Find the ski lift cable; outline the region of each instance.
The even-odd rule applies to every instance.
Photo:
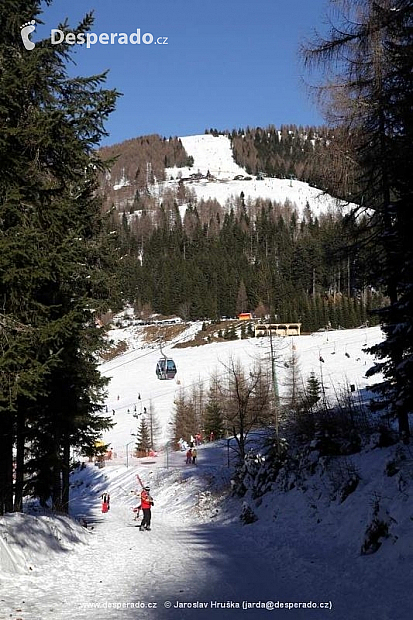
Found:
[[[159,352],[155,349],[151,350],[147,352],[120,363],[107,369],[102,369],[101,367],[101,373],[109,372],[123,366],[141,359],[149,355],[157,354],[159,357]],[[184,339],[180,338],[182,339],[177,339],[173,344],[177,344],[181,342],[184,342]],[[131,351],[125,353],[121,355],[127,355],[131,353]],[[110,362],[106,362],[104,363],[108,363]]]
[[[155,349],[133,358],[132,360],[128,360],[109,369],[100,371],[103,372],[108,372],[115,369],[148,356],[148,355],[159,354]],[[147,402],[150,400],[155,400],[164,396],[175,392],[176,388],[173,389],[156,394],[149,399],[144,399],[146,400],[141,402]],[[199,378],[197,381],[185,386],[180,386],[180,390],[184,391],[191,388],[196,385],[200,384]],[[315,344],[305,350],[306,352],[319,351],[321,347],[317,344]],[[359,338],[356,338],[346,341],[346,344],[359,344]],[[132,402],[118,409],[118,411],[126,410],[136,403]],[[217,378],[222,378],[226,374],[225,372],[217,375]],[[245,341],[250,346],[254,345],[249,339]],[[185,340],[181,338],[176,341],[176,344]],[[204,383],[208,379],[204,379],[200,382]],[[337,345],[336,341],[330,344]]]
[[[169,390],[160,392],[146,399],[142,399],[142,403],[147,403],[150,401],[156,400],[163,397],[174,393],[177,391],[178,387],[175,387]],[[195,381],[187,385],[180,385],[179,387],[179,391],[185,391],[191,388],[200,384],[200,383],[204,384],[205,382],[209,381],[209,377],[205,377],[204,379],[199,378]],[[118,407],[117,411],[122,411],[131,407],[137,403],[133,402],[132,403],[128,403],[122,407]],[[222,372],[216,375],[217,379],[224,378],[228,374],[227,371]]]
[[[108,369],[101,369],[102,373],[111,371],[128,364],[143,358],[149,355],[155,354],[157,350],[151,350],[128,360],[127,360]],[[345,341],[344,345],[350,345],[357,344],[361,341],[358,337]],[[306,352],[318,349],[321,347],[317,344],[315,344],[310,347],[306,349]],[[185,341],[184,338],[178,338],[173,344],[178,344]],[[335,347],[341,343],[336,340],[331,343]],[[131,353],[131,351],[125,353],[121,356],[127,355]],[[247,339],[247,341],[251,347],[252,344]],[[314,332],[313,335],[318,333]],[[104,363],[109,363],[108,361]]]
[[[130,363],[134,362],[143,358],[149,355],[153,355],[155,353],[159,354],[155,351],[151,350],[150,352],[144,353],[133,358],[129,360],[127,360],[109,368],[105,369],[102,368],[100,369],[101,373],[111,372],[111,371],[121,367]]]

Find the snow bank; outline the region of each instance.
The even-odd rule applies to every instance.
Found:
[[[69,552],[79,543],[88,543],[88,532],[80,524],[70,517],[61,515],[38,516],[16,513],[0,517],[0,573],[25,573],[34,570],[50,560],[54,553]]]
[[[136,620],[137,609],[125,605],[157,604],[154,610],[146,609],[142,616],[150,620],[176,620],[183,613],[164,604],[222,601],[240,604],[244,601],[332,602],[327,615],[334,620],[365,620],[371,618],[406,620],[410,619],[410,569],[413,559],[412,510],[410,501],[413,469],[408,450],[398,445],[380,449],[370,447],[327,468],[324,459],[303,459],[294,476],[288,476],[290,488],[285,490],[282,479],[265,495],[253,498],[250,488],[243,498],[231,496],[231,469],[227,465],[227,441],[201,446],[198,451],[198,466],[185,466],[183,453],[170,453],[168,459],[141,462],[135,467],[107,466],[104,473],[88,466],[90,510],[97,518],[100,506],[99,493],[103,487],[111,493],[111,511],[94,522],[94,530],[73,530],[66,518],[53,520],[9,514],[0,521],[15,544],[9,545],[8,559],[2,558],[1,576],[3,588],[0,598],[3,610],[9,617],[30,620],[101,618],[104,605],[104,618]],[[139,491],[136,473],[150,486],[154,501],[151,532],[141,533],[134,525],[132,507],[138,501],[133,491]],[[375,517],[388,521],[388,535],[382,538],[377,552],[363,555],[361,551],[368,529]],[[336,490],[341,481],[336,472],[345,470],[350,459],[361,480],[356,489],[341,502]],[[324,617],[320,610],[311,613],[293,610],[276,611],[281,618]],[[226,620],[229,611],[207,608],[202,615],[208,620]],[[72,478],[74,500],[82,491],[84,472],[76,472]],[[243,525],[240,518],[244,506],[250,507],[256,519],[248,525]],[[24,563],[17,550],[22,543],[32,545]],[[264,617],[257,609],[242,614],[249,620]],[[76,544],[86,536],[90,545]]]

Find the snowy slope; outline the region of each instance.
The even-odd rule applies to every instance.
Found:
[[[132,433],[136,432],[136,421],[133,415],[135,406],[138,414],[146,407],[148,411],[151,403],[162,428],[160,445],[168,440],[168,427],[174,411],[174,400],[180,389],[190,390],[192,386],[203,382],[206,389],[211,375],[215,371],[222,377],[231,358],[252,366],[257,359],[269,364],[270,347],[268,338],[253,339],[207,344],[201,347],[165,348],[165,353],[174,358],[178,371],[174,381],[159,381],[154,373],[159,354],[158,349],[133,349],[125,354],[101,366],[102,373],[111,379],[108,389],[107,407],[109,412],[115,411],[116,428],[104,435],[105,441],[111,441],[113,449],[120,455],[125,455],[125,445],[133,439]],[[326,395],[334,400],[336,396],[344,386],[354,384],[357,389],[362,389],[374,382],[364,377],[366,371],[372,364],[371,357],[362,350],[382,339],[380,327],[314,333],[308,336],[275,339],[276,366],[280,393],[282,396],[287,370],[284,363],[291,357],[291,348],[294,344],[304,382],[312,370],[326,386]],[[129,341],[134,337],[139,343],[139,330],[132,328],[123,331]],[[195,324],[188,330],[199,329],[200,325]],[[325,361],[319,362],[320,355]]]
[[[413,559],[412,508],[413,460],[408,450],[398,445],[379,450],[373,443],[368,450],[337,462],[337,469],[354,467],[361,479],[357,489],[343,503],[333,497],[332,488],[337,480],[320,459],[314,471],[303,473],[287,494],[278,488],[254,501],[249,491],[243,499],[229,496],[232,454],[225,441],[200,446],[197,466],[185,466],[183,452],[160,451],[158,456],[125,461],[124,454],[101,470],[89,464],[72,477],[71,511],[87,523],[87,528],[66,517],[43,515],[8,515],[0,518],[0,620],[118,620],[170,620],[200,617],[210,620],[239,617],[251,620],[268,617],[271,610],[280,618],[291,620],[330,618],[334,620],[408,620],[411,616],[411,564]],[[177,381],[158,381],[153,370],[159,352],[139,347],[139,335],[128,327],[129,336],[137,347],[119,358],[102,365],[103,374],[112,377],[107,404],[115,410],[115,426],[106,439],[121,451],[133,439],[134,417],[126,410],[152,403],[162,423],[165,440],[176,391],[208,377],[209,370],[228,362],[231,355],[251,364],[256,354],[263,358],[269,353],[266,338],[169,350],[178,365]],[[364,329],[321,333],[277,341],[277,369],[281,391],[285,365],[294,343],[303,375],[322,372],[329,393],[348,381],[361,388],[369,384],[363,375],[371,362],[362,349],[382,339],[379,328]],[[375,555],[360,555],[361,545],[376,502],[390,523],[390,536]],[[140,532],[133,521],[132,506],[136,505],[137,473],[150,487],[155,500],[152,532]],[[239,520],[243,500],[249,503],[259,519],[246,527]],[[102,515],[99,498],[105,490],[111,493],[111,511]],[[328,603],[330,609],[298,608],[298,604]],[[395,475],[385,473],[391,461],[397,465]],[[279,607],[281,602],[297,606],[289,609]]]
[[[187,153],[194,158],[194,164],[191,172],[199,172],[205,176],[209,170],[211,175],[220,180],[225,179],[230,179],[237,175],[246,175],[245,170],[236,164],[233,158],[231,143],[228,136],[221,135],[217,136],[209,135],[195,135],[180,138],[181,141]]]
[[[88,529],[72,526],[73,535],[56,528],[61,552],[50,546],[49,526],[40,522],[31,548],[22,546],[30,567],[20,575],[2,563],[0,593],[0,619],[25,620],[123,618],[127,620],[192,618],[200,611],[192,605],[207,605],[202,616],[210,620],[227,618],[231,614],[252,620],[267,617],[272,604],[327,604],[332,609],[276,609],[277,617],[296,620],[329,617],[335,620],[394,620],[408,620],[410,616],[410,569],[413,558],[412,515],[408,486],[400,487],[400,477],[384,476],[385,463],[394,458],[397,447],[372,451],[353,457],[361,479],[360,487],[343,503],[329,500],[330,478],[325,474],[308,478],[306,490],[296,488],[288,493],[273,492],[254,504],[249,495],[246,499],[254,508],[259,520],[248,526],[240,524],[241,499],[227,498],[230,471],[226,466],[226,445],[220,443],[199,448],[199,466],[184,466],[182,454],[171,454],[168,466],[160,462],[135,467],[107,466],[103,472],[89,466],[74,479],[73,505],[80,508],[88,523]],[[385,508],[392,516],[391,534],[377,554],[360,556],[362,540],[377,496],[385,499]],[[155,500],[151,532],[140,532],[135,525],[131,508],[137,502],[131,491],[138,489],[135,477],[137,472],[151,487]],[[111,492],[111,511],[101,514],[99,497],[103,490]],[[20,540],[29,534],[29,517],[18,516]],[[16,529],[8,528],[9,548],[15,553],[13,539]],[[246,603],[269,605],[242,610]],[[216,604],[235,606],[235,612]]]
[[[187,153],[194,158],[194,164],[192,168],[170,168],[166,170],[167,179],[177,179],[178,173],[183,177],[190,180],[185,181],[185,185],[195,191],[198,199],[215,199],[224,207],[227,198],[239,196],[243,191],[246,201],[261,198],[284,204],[287,200],[296,206],[300,215],[308,203],[316,216],[339,207],[347,209],[347,205],[338,201],[301,181],[272,178],[265,178],[259,181],[253,176],[248,175],[246,171],[235,163],[232,152],[230,139],[226,136],[220,135],[216,137],[208,134],[183,137],[180,138]],[[209,171],[214,179],[189,179],[190,175],[199,172],[205,177]],[[177,182],[167,181],[162,187],[175,187]],[[251,180],[233,180],[238,175],[251,178]],[[154,190],[156,194],[160,191],[159,185]]]

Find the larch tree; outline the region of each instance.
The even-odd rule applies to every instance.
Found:
[[[411,172],[413,164],[413,72],[413,2],[409,0],[344,0],[340,3],[342,11],[337,17],[327,37],[319,37],[303,49],[306,64],[320,66],[328,71],[328,81],[320,91],[329,121],[341,131],[340,156],[330,175],[338,184],[338,194],[359,206],[369,220],[371,248],[370,262],[375,265],[376,285],[380,285],[387,294],[389,303],[380,309],[379,314],[386,340],[371,349],[379,360],[368,374],[382,373],[385,379],[375,388],[383,397],[383,403],[398,420],[399,433],[407,442],[410,435],[409,416],[413,409],[413,254],[411,241],[413,234],[413,184]]]
[[[197,429],[196,424],[195,412],[190,399],[186,394],[184,389],[182,387],[179,391],[178,395],[175,399],[175,409],[173,421],[173,438],[176,445],[178,445],[179,440],[182,439],[189,443],[190,437],[194,435]]]
[[[220,396],[220,379],[216,371],[214,372],[210,378],[207,400],[202,428],[203,435],[206,438],[214,437],[215,439],[219,439],[226,435],[226,431],[224,417],[223,407]]]
[[[271,379],[269,374],[262,364],[258,362],[248,373],[242,368],[240,362],[231,359],[226,367],[226,378],[219,387],[224,414],[224,423],[229,432],[233,434],[238,448],[238,456],[242,462],[246,454],[248,438],[253,430],[274,424],[274,416],[272,402]]]

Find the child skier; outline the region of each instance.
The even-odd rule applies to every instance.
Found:
[[[102,505],[102,513],[106,513],[109,511],[110,507],[110,497],[109,493],[106,492],[101,495]]]
[[[140,516],[141,505],[139,503],[139,505],[132,508],[133,512],[135,513],[134,520],[138,520]]]
[[[141,493],[141,506],[143,514],[143,519],[140,525],[140,531],[143,531],[144,529],[149,530],[151,529],[150,525],[151,521],[151,508],[154,503],[153,499],[149,493],[150,491],[150,486],[145,486]]]

